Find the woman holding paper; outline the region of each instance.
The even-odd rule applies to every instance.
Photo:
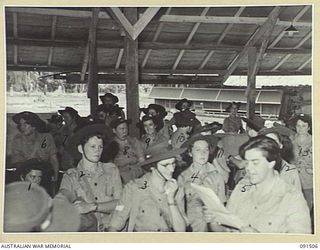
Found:
[[[262,135],[251,139],[240,147],[240,155],[247,163],[246,169],[247,173],[246,177],[240,181],[234,190],[227,204],[227,210],[245,223],[238,231],[242,232],[271,233],[311,233],[311,228],[310,217],[308,207],[301,191],[296,189],[293,185],[288,184],[279,177],[279,169],[281,166],[280,149],[277,143],[272,139]],[[205,218],[209,221],[213,231],[228,231],[225,227],[219,226],[216,215],[208,209],[205,213]]]

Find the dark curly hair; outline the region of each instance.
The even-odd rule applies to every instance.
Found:
[[[259,135],[257,136],[249,139],[247,142],[240,146],[239,151],[239,153],[242,159],[245,159],[245,152],[252,149],[257,149],[261,151],[266,158],[268,162],[270,162],[275,161],[276,163],[274,167],[274,169],[280,172],[281,166],[280,148],[277,142],[274,140],[264,135]]]

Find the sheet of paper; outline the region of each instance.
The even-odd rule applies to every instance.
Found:
[[[239,229],[242,227],[246,226],[246,223],[245,223],[238,217],[227,210],[213,190],[210,189],[193,183],[191,183],[191,187],[195,189],[201,199],[210,211],[214,212],[216,216],[216,221],[227,226],[230,226]]]

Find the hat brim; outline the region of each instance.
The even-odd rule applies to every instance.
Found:
[[[67,201],[62,198],[57,197],[53,199],[52,219],[51,223],[47,229],[44,230],[47,232],[76,232],[79,230],[80,226],[80,215],[75,207]]]
[[[181,147],[186,148],[190,148],[190,146],[194,144],[194,142],[202,140],[206,141],[209,145],[210,146],[214,148],[216,147],[220,138],[219,138],[214,135],[196,135],[191,137],[187,140],[187,141],[183,143]]]
[[[89,125],[82,128],[76,131],[72,136],[67,139],[66,144],[66,149],[70,155],[74,157],[76,159],[81,159],[82,156],[78,150],[78,145],[79,145],[82,138],[92,135],[96,134],[100,134],[104,136],[105,140],[109,140],[111,141],[114,136],[111,128],[108,126],[104,124],[92,124],[94,125]]]
[[[274,123],[274,127],[269,128],[265,128],[259,131],[258,135],[266,135],[272,133],[277,133],[281,135],[287,136],[289,137],[295,134],[295,131],[292,130],[284,126],[277,123]]]
[[[118,103],[119,102],[119,98],[116,96],[112,94],[108,95],[107,96],[110,96],[112,99],[114,104]],[[104,99],[105,96],[106,98],[106,95],[101,95],[103,96],[99,96],[100,99],[102,103],[104,103],[103,99]]]
[[[31,124],[32,126],[36,128],[38,132],[46,132],[46,122],[41,119],[37,114],[30,112],[20,112],[22,113],[15,114],[12,118],[13,121],[18,125],[20,124],[20,120],[23,119],[27,121],[27,123]]]
[[[162,152],[158,152],[156,155],[152,156],[141,163],[139,164],[140,166],[145,168],[148,165],[152,163],[158,162],[163,160],[168,159],[179,156],[181,154],[186,151],[186,148],[178,148],[180,149],[165,150]]]
[[[126,120],[122,120],[120,123],[116,123],[116,124],[111,126],[111,124],[110,122],[110,126],[112,129],[116,129],[119,125],[123,123],[127,123],[127,125],[129,125],[133,122],[132,121],[131,119],[124,119]]]
[[[219,124],[212,125],[208,124],[208,125],[201,126],[198,130],[194,131],[194,134],[198,134],[203,132],[212,131],[212,133],[216,133],[218,131],[222,129],[223,125],[219,123]]]
[[[176,103],[175,107],[177,110],[181,110],[182,106],[182,103],[187,102],[189,107],[192,107],[193,103],[193,101],[187,100],[183,100],[185,99],[181,100],[177,103]]]

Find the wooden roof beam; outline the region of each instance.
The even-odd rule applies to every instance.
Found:
[[[116,21],[122,26],[119,27],[123,27],[125,31],[129,34],[129,35],[133,40],[133,26],[127,19],[119,7],[110,7],[110,8],[112,12],[115,16]]]
[[[160,7],[149,7],[138,20],[134,25],[131,24],[122,12],[119,7],[110,7],[111,10],[115,16],[116,20],[120,23],[127,33],[128,33],[132,40],[136,40],[137,39],[139,35],[143,30],[149,23],[157,12],[159,11]]]
[[[37,65],[23,64],[15,65],[12,63],[7,63],[7,70],[12,71],[30,71],[53,72],[81,72],[81,65],[77,66],[73,65],[66,65],[54,66],[48,67],[48,65]],[[140,74],[152,74],[159,75],[164,74],[168,75],[173,74],[216,74],[221,75],[227,72],[223,69],[219,69],[215,68],[214,69],[198,70],[183,70],[179,69],[172,71],[169,69],[144,69],[140,71]],[[307,69],[299,71],[295,70],[290,71],[286,70],[276,71],[266,70],[259,70],[258,75],[311,75],[311,69]],[[115,70],[114,68],[104,67],[99,67],[98,69],[100,73],[107,73],[124,74],[124,69]],[[247,75],[247,69],[238,69],[234,71],[233,75]]]
[[[274,68],[273,67],[271,71],[275,71],[276,70],[285,62],[293,55],[291,54],[287,54]],[[312,33],[310,30],[310,32],[293,48],[298,49],[300,47],[311,37]]]
[[[46,16],[50,15],[55,16],[74,17],[79,18],[91,18],[92,16],[92,12],[90,11],[70,10],[68,10],[61,8],[49,7],[51,8],[45,8],[25,7],[27,8],[19,7],[6,7],[5,10],[7,12],[11,12],[25,14],[29,14],[46,15]],[[107,13],[103,12],[99,12],[99,18],[102,19],[110,19],[110,17]]]
[[[300,66],[299,67],[297,70],[297,71],[301,71],[304,67],[312,61],[312,57],[311,57],[307,60]]]
[[[203,69],[210,59],[214,53],[214,50],[210,50],[200,65],[198,69]],[[220,45],[222,41],[231,28],[232,28],[233,24],[228,24],[221,35],[220,36],[217,42],[217,45]],[[243,11],[244,11],[245,7],[240,7],[238,11],[236,12],[235,17],[239,17]]]
[[[146,9],[146,10],[143,14],[134,25],[133,30],[133,40],[136,40],[140,34],[150,22],[152,19],[160,9],[160,7],[150,7]]]
[[[155,34],[152,40],[152,42],[156,42],[157,41],[164,24],[165,23],[160,22],[157,27]],[[148,49],[142,63],[141,68],[145,68],[145,66],[149,58],[152,51],[152,49]],[[169,14],[172,8],[173,7],[168,7],[165,13],[165,14]]]
[[[53,16],[52,18],[51,31],[51,41],[54,41],[55,39],[56,28],[57,20],[57,16]],[[53,55],[54,49],[54,47],[50,47],[49,49],[48,60],[48,66],[51,66],[52,62]]]
[[[240,17],[218,16],[203,16],[205,17],[198,16],[176,15],[164,15],[158,20],[164,22],[187,23],[203,23],[226,24],[243,24],[262,25],[266,22],[268,18],[266,17]],[[276,23],[276,25],[283,26],[289,26],[293,23],[289,21],[282,21],[277,18]],[[296,22],[295,25],[297,27],[312,27],[312,23],[308,22]]]
[[[228,70],[225,76],[224,77],[223,84],[235,70],[238,66],[243,58],[247,53],[249,48],[253,46],[259,39],[265,35],[265,33],[269,33],[274,27],[280,13],[281,8],[278,6],[273,8],[273,9],[269,15],[267,21],[252,35],[247,43],[243,49],[231,64],[228,68]]]
[[[279,61],[281,62],[278,62],[276,66],[271,69],[271,71],[275,71],[285,62],[291,57],[291,54],[286,55],[284,58],[283,58]]]
[[[283,37],[285,35],[285,31],[291,24],[294,25],[295,25],[296,22],[304,15],[306,11],[308,11],[311,6],[312,5],[308,5],[304,7],[303,7],[301,11],[297,14],[290,25],[284,27],[283,29],[278,36],[269,46],[269,48],[273,48]]]
[[[190,43],[192,39],[199,27],[201,23],[196,23],[193,27],[187,39],[184,44],[186,45],[190,44]],[[176,59],[172,68],[174,70],[176,69],[183,56],[185,52],[185,50],[181,50],[179,53],[178,57]],[[205,7],[200,15],[201,16],[205,16],[209,10],[211,8],[207,7],[206,8]]]
[[[124,54],[124,50],[122,47],[119,51],[115,67],[115,69],[119,69],[121,62]]]
[[[145,75],[141,75],[139,78],[139,84],[143,84],[147,81],[148,83],[152,83],[152,81],[156,81],[158,83],[162,81],[167,83],[170,82],[175,84],[180,83],[189,82],[190,84],[200,82],[204,83],[209,84],[213,82],[221,82],[222,78],[220,77],[208,77],[186,76],[161,76]],[[99,74],[97,79],[98,83],[122,82],[124,83],[126,82],[126,78],[125,74],[117,75],[116,73],[115,75],[109,74]],[[80,75],[78,74],[68,74],[64,77],[58,77],[61,79],[66,79],[68,83],[81,83]],[[89,75],[85,75],[85,80],[87,80]]]
[[[297,44],[294,48],[294,49],[298,49],[299,48],[308,40],[312,37],[312,31],[311,31]]]

